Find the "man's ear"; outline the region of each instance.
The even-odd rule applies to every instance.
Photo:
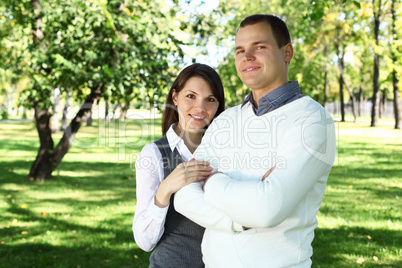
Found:
[[[285,55],[284,56],[286,62],[290,62],[290,61],[293,57],[293,46],[289,43],[285,45],[284,50]]]

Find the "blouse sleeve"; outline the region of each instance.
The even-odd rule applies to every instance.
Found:
[[[155,205],[154,198],[161,182],[164,177],[162,166],[161,155],[155,144],[152,143],[145,146],[142,150],[135,163],[136,173],[136,197],[137,203],[132,228],[135,240],[138,246],[145,251],[150,251],[154,248],[164,232],[164,225],[169,205],[163,209]]]

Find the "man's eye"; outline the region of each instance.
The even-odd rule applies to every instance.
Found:
[[[257,49],[261,49],[265,48],[265,46],[258,46]]]
[[[244,53],[244,50],[238,50],[237,52],[236,50],[236,55]]]

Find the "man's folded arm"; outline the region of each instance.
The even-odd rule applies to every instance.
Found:
[[[210,205],[205,203],[204,198],[204,193],[202,189],[202,183],[196,182],[188,185],[184,187],[175,194],[174,201],[174,206],[176,210],[183,215],[196,223],[201,226],[205,228],[218,230],[226,232],[238,232],[243,231],[243,227],[239,224],[234,222],[227,216],[221,211]]]
[[[320,189],[324,189],[326,181],[334,160],[335,152],[335,135],[333,123],[328,126],[319,123],[310,125],[300,136],[292,135],[279,154],[286,160],[286,167],[276,167],[266,180],[244,181],[240,179],[230,178],[227,174],[220,173],[213,175],[207,182],[205,186],[205,202],[221,211],[231,219],[244,226],[255,228],[267,228],[276,226],[285,220],[294,210],[303,198],[317,185]],[[300,142],[301,137],[306,140]]]

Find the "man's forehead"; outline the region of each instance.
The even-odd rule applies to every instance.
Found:
[[[240,28],[236,35],[235,40],[235,42],[236,46],[244,44],[257,43],[261,42],[265,42],[269,35],[269,30],[264,26],[266,25],[258,25],[254,24],[252,25],[248,25],[244,27]]]
[[[264,34],[260,31],[262,30],[266,31],[271,30],[271,25],[266,22],[260,22],[256,23],[244,26],[245,27],[240,27],[237,32],[236,35],[237,36],[240,34],[252,32],[256,31],[262,33],[260,34]]]

